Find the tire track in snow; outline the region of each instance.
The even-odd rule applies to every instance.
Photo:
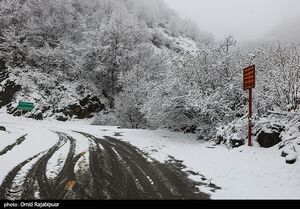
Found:
[[[51,148],[49,149],[47,153],[42,156],[32,167],[29,171],[25,179],[23,187],[24,187],[24,190],[21,198],[24,199],[35,199],[35,194],[38,189],[40,197],[43,199],[46,197],[48,197],[51,190],[51,187],[48,179],[46,175],[46,171],[47,163],[49,160],[57,150],[61,148],[66,143],[66,139],[60,135],[59,134],[59,139],[57,143]],[[38,185],[38,188],[35,187],[35,185]]]
[[[1,186],[0,194],[0,198],[4,199],[3,191],[7,188],[11,188],[13,184],[13,180],[21,169],[30,161],[39,157],[29,169],[24,181],[24,190],[20,199],[81,199],[208,199],[209,195],[201,192],[197,189],[198,184],[188,178],[186,173],[182,172],[182,169],[168,163],[164,164],[158,162],[153,159],[149,160],[141,150],[127,143],[111,137],[98,138],[87,133],[73,131],[81,135],[84,139],[89,141],[88,160],[89,163],[79,170],[75,171],[75,166],[84,153],[74,154],[77,146],[81,141],[63,132],[55,132],[59,137],[58,141],[53,147],[30,158],[16,166],[6,177]],[[59,149],[64,146],[68,146],[65,159],[61,169],[54,178],[48,179],[46,173],[48,162]]]
[[[179,169],[166,164],[162,164],[154,160],[150,163],[141,151],[135,147],[127,143],[111,137],[97,138],[87,133],[77,132],[90,139],[91,140],[90,155],[90,169],[93,182],[89,188],[95,191],[93,198],[100,199],[208,199],[210,195],[200,192],[197,188],[197,183],[189,179],[188,178],[186,173],[184,173]]]
[[[20,170],[28,163],[39,156],[40,155],[46,151],[42,151],[44,152],[39,153],[36,155],[32,157],[31,157],[19,164],[7,174],[2,183],[0,187],[0,199],[5,199],[5,190],[7,189],[11,189],[12,185],[13,185],[13,181],[17,175]]]
[[[18,145],[22,144],[23,142],[24,141],[25,141],[27,134],[26,134],[22,136],[16,140],[17,141],[12,144],[7,146],[1,151],[0,152],[0,156],[5,154],[9,151],[11,150]]]

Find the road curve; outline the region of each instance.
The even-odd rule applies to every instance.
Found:
[[[145,155],[142,151],[126,142],[110,137],[98,138],[90,134],[82,132],[75,132],[85,137],[89,142],[88,159],[86,164],[83,169],[75,169],[76,164],[83,157],[85,153],[75,154],[75,149],[78,141],[64,132],[56,132],[59,138],[56,144],[50,149],[35,155],[21,163],[9,172],[0,186],[0,199],[5,199],[11,195],[8,191],[13,192],[13,188],[14,180],[22,168],[28,163],[35,159],[35,161],[27,173],[23,182],[21,191],[14,194],[13,198],[18,199],[39,199],[48,200],[71,199],[91,199],[95,200],[114,199],[209,199],[209,195],[198,190],[200,184],[189,179],[187,173],[183,172],[180,167],[173,163],[161,163],[152,159]],[[68,152],[62,168],[54,178],[48,179],[46,174],[48,162],[60,148],[68,145]]]

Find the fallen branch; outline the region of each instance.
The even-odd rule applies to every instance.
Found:
[[[268,113],[273,114],[285,116],[287,116],[287,114],[286,113],[282,113],[269,110]]]

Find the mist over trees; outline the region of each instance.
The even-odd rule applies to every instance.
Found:
[[[296,18],[291,18],[283,21],[277,25],[265,35],[266,36],[261,38],[266,41],[267,41],[267,39],[275,41],[277,41],[279,40],[283,42],[288,42],[286,43],[292,42],[299,46],[300,44],[300,26],[299,28],[300,17]]]
[[[299,49],[293,44],[274,43],[264,44],[249,48],[241,48],[234,38],[230,35],[219,41],[214,40],[209,34],[203,33],[192,23],[181,19],[160,0],[143,1],[139,0],[54,0],[1,0],[0,5],[0,57],[10,69],[18,68],[48,75],[58,75],[58,81],[64,81],[88,83],[94,86],[93,94],[100,94],[107,99],[107,111],[98,113],[97,123],[104,125],[119,125],[130,128],[168,128],[188,132],[197,132],[209,140],[215,132],[215,127],[233,120],[247,114],[247,96],[242,87],[242,69],[252,64],[256,64],[258,76],[254,105],[258,115],[264,115],[268,110],[297,108],[297,100],[299,96]],[[196,51],[180,45],[179,38],[195,43]]]

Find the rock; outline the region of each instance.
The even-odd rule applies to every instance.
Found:
[[[43,115],[40,111],[39,113],[31,114],[27,117],[30,118],[34,118],[36,120],[43,120]]]
[[[282,157],[286,157],[291,154],[294,153],[296,153],[296,150],[294,146],[290,146],[288,147],[284,147],[284,149],[282,151],[281,155]]]
[[[279,150],[283,148],[285,145],[284,143],[280,143],[278,146]]]
[[[6,131],[6,128],[4,126],[0,126],[0,131]]]
[[[236,133],[233,133],[229,141],[230,142],[230,146],[233,148],[239,147],[245,144],[244,140]]]
[[[33,117],[37,120],[43,120],[43,115],[41,112],[37,114]]]
[[[70,117],[71,119],[74,115],[76,119],[82,119],[91,118],[93,117],[95,113],[102,111],[105,107],[104,104],[102,104],[99,98],[95,96],[93,97],[92,98],[89,94],[88,96],[79,101],[79,104],[77,103],[70,105],[62,109],[54,111],[58,113],[63,113],[66,117]]]
[[[296,152],[292,152],[286,156],[286,163],[289,164],[294,164],[296,162],[297,158],[297,153]]]
[[[57,108],[53,106],[40,106],[38,110],[33,113],[27,114],[26,115],[26,117],[33,118],[37,120],[42,120],[46,117],[50,117],[54,115],[57,120],[60,121],[66,121],[70,119],[71,118],[80,119],[84,119],[91,118],[97,113],[105,109],[105,108],[104,104],[102,104],[99,98],[95,96],[93,97],[89,95],[88,96],[77,102],[78,103],[71,104],[62,108]],[[21,116],[22,112],[20,111],[16,108],[10,105],[10,107],[7,107],[8,111],[9,114],[13,114],[15,116]],[[27,113],[26,111],[22,111],[25,113]],[[1,98],[1,93],[0,96]]]
[[[217,135],[215,142],[216,145],[219,145],[223,143],[223,144],[227,142],[227,140],[224,136],[220,135]]]
[[[281,157],[285,157],[289,155],[288,154],[284,149],[281,154]]]
[[[286,160],[286,163],[289,164],[294,164],[296,161],[296,159],[291,159],[293,160]]]
[[[9,77],[9,73],[6,66],[4,61],[0,59],[0,82],[2,85],[0,93],[0,108],[9,104],[14,100],[14,97],[17,92],[21,90],[21,86],[16,84],[15,81],[12,81],[8,79]],[[4,82],[3,84],[2,82]],[[8,110],[9,112],[9,109]]]
[[[69,119],[63,116],[56,116],[56,118],[59,122],[60,121],[64,122],[68,120]]]
[[[245,140],[242,140],[238,139],[240,140],[234,139],[230,139],[230,143],[232,148],[236,148],[241,146],[245,144],[244,141]]]
[[[289,148],[290,147],[284,146],[281,153],[281,157],[285,157],[284,158],[289,155],[289,153],[293,150]]]
[[[259,143],[261,147],[268,148],[272,147],[280,142],[281,142],[280,133],[266,133],[262,131],[258,136],[257,138],[257,142]]]

